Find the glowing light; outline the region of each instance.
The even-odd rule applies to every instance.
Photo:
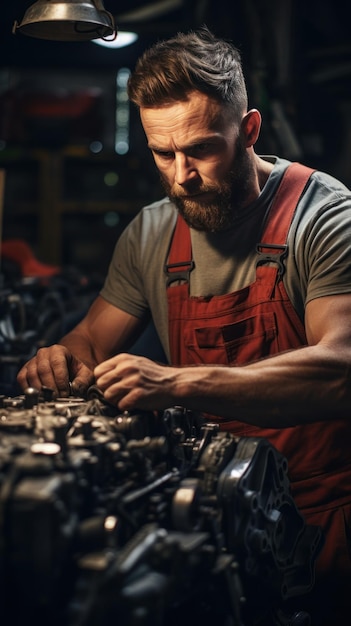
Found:
[[[92,40],[92,42],[101,46],[112,49],[121,48],[132,44],[138,39],[138,35],[136,33],[127,31],[120,31],[115,39],[109,41],[108,39],[96,39]]]
[[[127,85],[130,74],[130,70],[127,68],[121,68],[118,72],[116,78],[116,113],[115,120],[116,124],[115,143],[115,150],[117,154],[124,155],[128,153],[129,149],[129,103],[127,93]]]

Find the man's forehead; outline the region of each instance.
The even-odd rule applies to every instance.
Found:
[[[229,119],[227,107],[220,104],[217,100],[199,92],[194,92],[193,97],[183,101],[177,101],[158,106],[150,107],[141,107],[140,112],[141,120],[145,129],[149,132],[160,132],[163,128],[167,128],[170,132],[178,130],[181,128],[192,127],[197,133],[201,129],[216,130],[221,129],[228,123]]]

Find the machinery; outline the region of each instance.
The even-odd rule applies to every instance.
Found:
[[[56,342],[82,318],[101,286],[101,278],[97,276],[88,277],[72,267],[64,268],[59,274],[48,276],[27,276],[17,275],[8,264],[4,273],[0,275],[0,394],[12,396],[17,394],[19,390],[16,384],[16,375],[21,366],[33,356],[39,348]],[[4,258],[5,264],[8,259]]]
[[[304,611],[304,596],[314,585],[314,564],[323,540],[320,528],[307,525],[290,495],[287,460],[264,438],[237,437],[219,430],[217,425],[204,422],[203,418],[180,407],[172,407],[163,412],[121,413],[106,401],[95,386],[89,389],[86,398],[74,397],[55,399],[50,389],[29,389],[22,395],[0,397],[0,601],[2,626],[17,626],[25,622],[28,626],[170,626],[197,624],[224,626],[308,626],[310,617]]]

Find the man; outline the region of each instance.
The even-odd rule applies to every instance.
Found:
[[[176,404],[207,414],[220,422],[222,428],[243,436],[265,436],[287,456],[293,495],[308,523],[322,525],[327,538],[317,564],[316,602],[312,605],[313,625],[344,623],[343,615],[350,606],[347,589],[350,583],[351,481],[351,322],[351,191],[329,175],[274,157],[261,157],[253,149],[260,133],[261,117],[257,109],[249,109],[239,51],[204,28],[157,44],[142,55],[129,82],[129,98],[139,108],[142,125],[168,197],[143,209],[120,237],[103,288],[84,319],[57,345],[43,349],[18,372],[21,387],[46,385],[67,396],[70,384],[81,395],[94,380],[108,399],[122,410],[161,410]],[[126,352],[149,320],[150,312],[170,365],[163,365]]]

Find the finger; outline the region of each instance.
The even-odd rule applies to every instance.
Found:
[[[129,362],[134,360],[136,357],[127,353],[121,353],[113,357],[102,362],[96,366],[94,370],[94,374],[96,378]]]
[[[37,373],[36,367],[32,372],[28,369],[28,364],[25,364],[17,374],[17,381],[19,385],[23,391],[30,387],[40,390],[42,384]]]
[[[68,395],[68,386],[69,378],[65,354],[61,346],[59,349],[55,348],[42,348],[38,350],[37,355],[26,364],[18,374],[18,379],[19,383],[24,390],[27,387],[33,387],[39,390],[44,386],[51,389],[56,393],[60,395]]]
[[[40,358],[38,362],[38,371],[42,381],[45,386],[50,386],[61,396],[68,396],[70,392],[69,381],[70,378],[66,356],[62,351],[57,351],[49,355],[45,360]]]
[[[118,383],[121,379],[121,377],[116,375],[115,371],[114,370],[110,372],[109,372],[97,377],[95,375],[95,380],[98,387],[103,391],[109,387],[114,383]]]
[[[40,361],[35,358],[30,361],[23,369],[23,377],[21,377],[21,386],[24,388],[29,387],[33,387],[40,390],[43,385],[56,391],[57,391],[53,373],[49,361],[43,358]]]
[[[70,383],[72,395],[77,396],[85,397],[90,386],[94,385],[94,379],[93,374],[85,378],[83,378],[78,376],[72,380],[71,385]]]

